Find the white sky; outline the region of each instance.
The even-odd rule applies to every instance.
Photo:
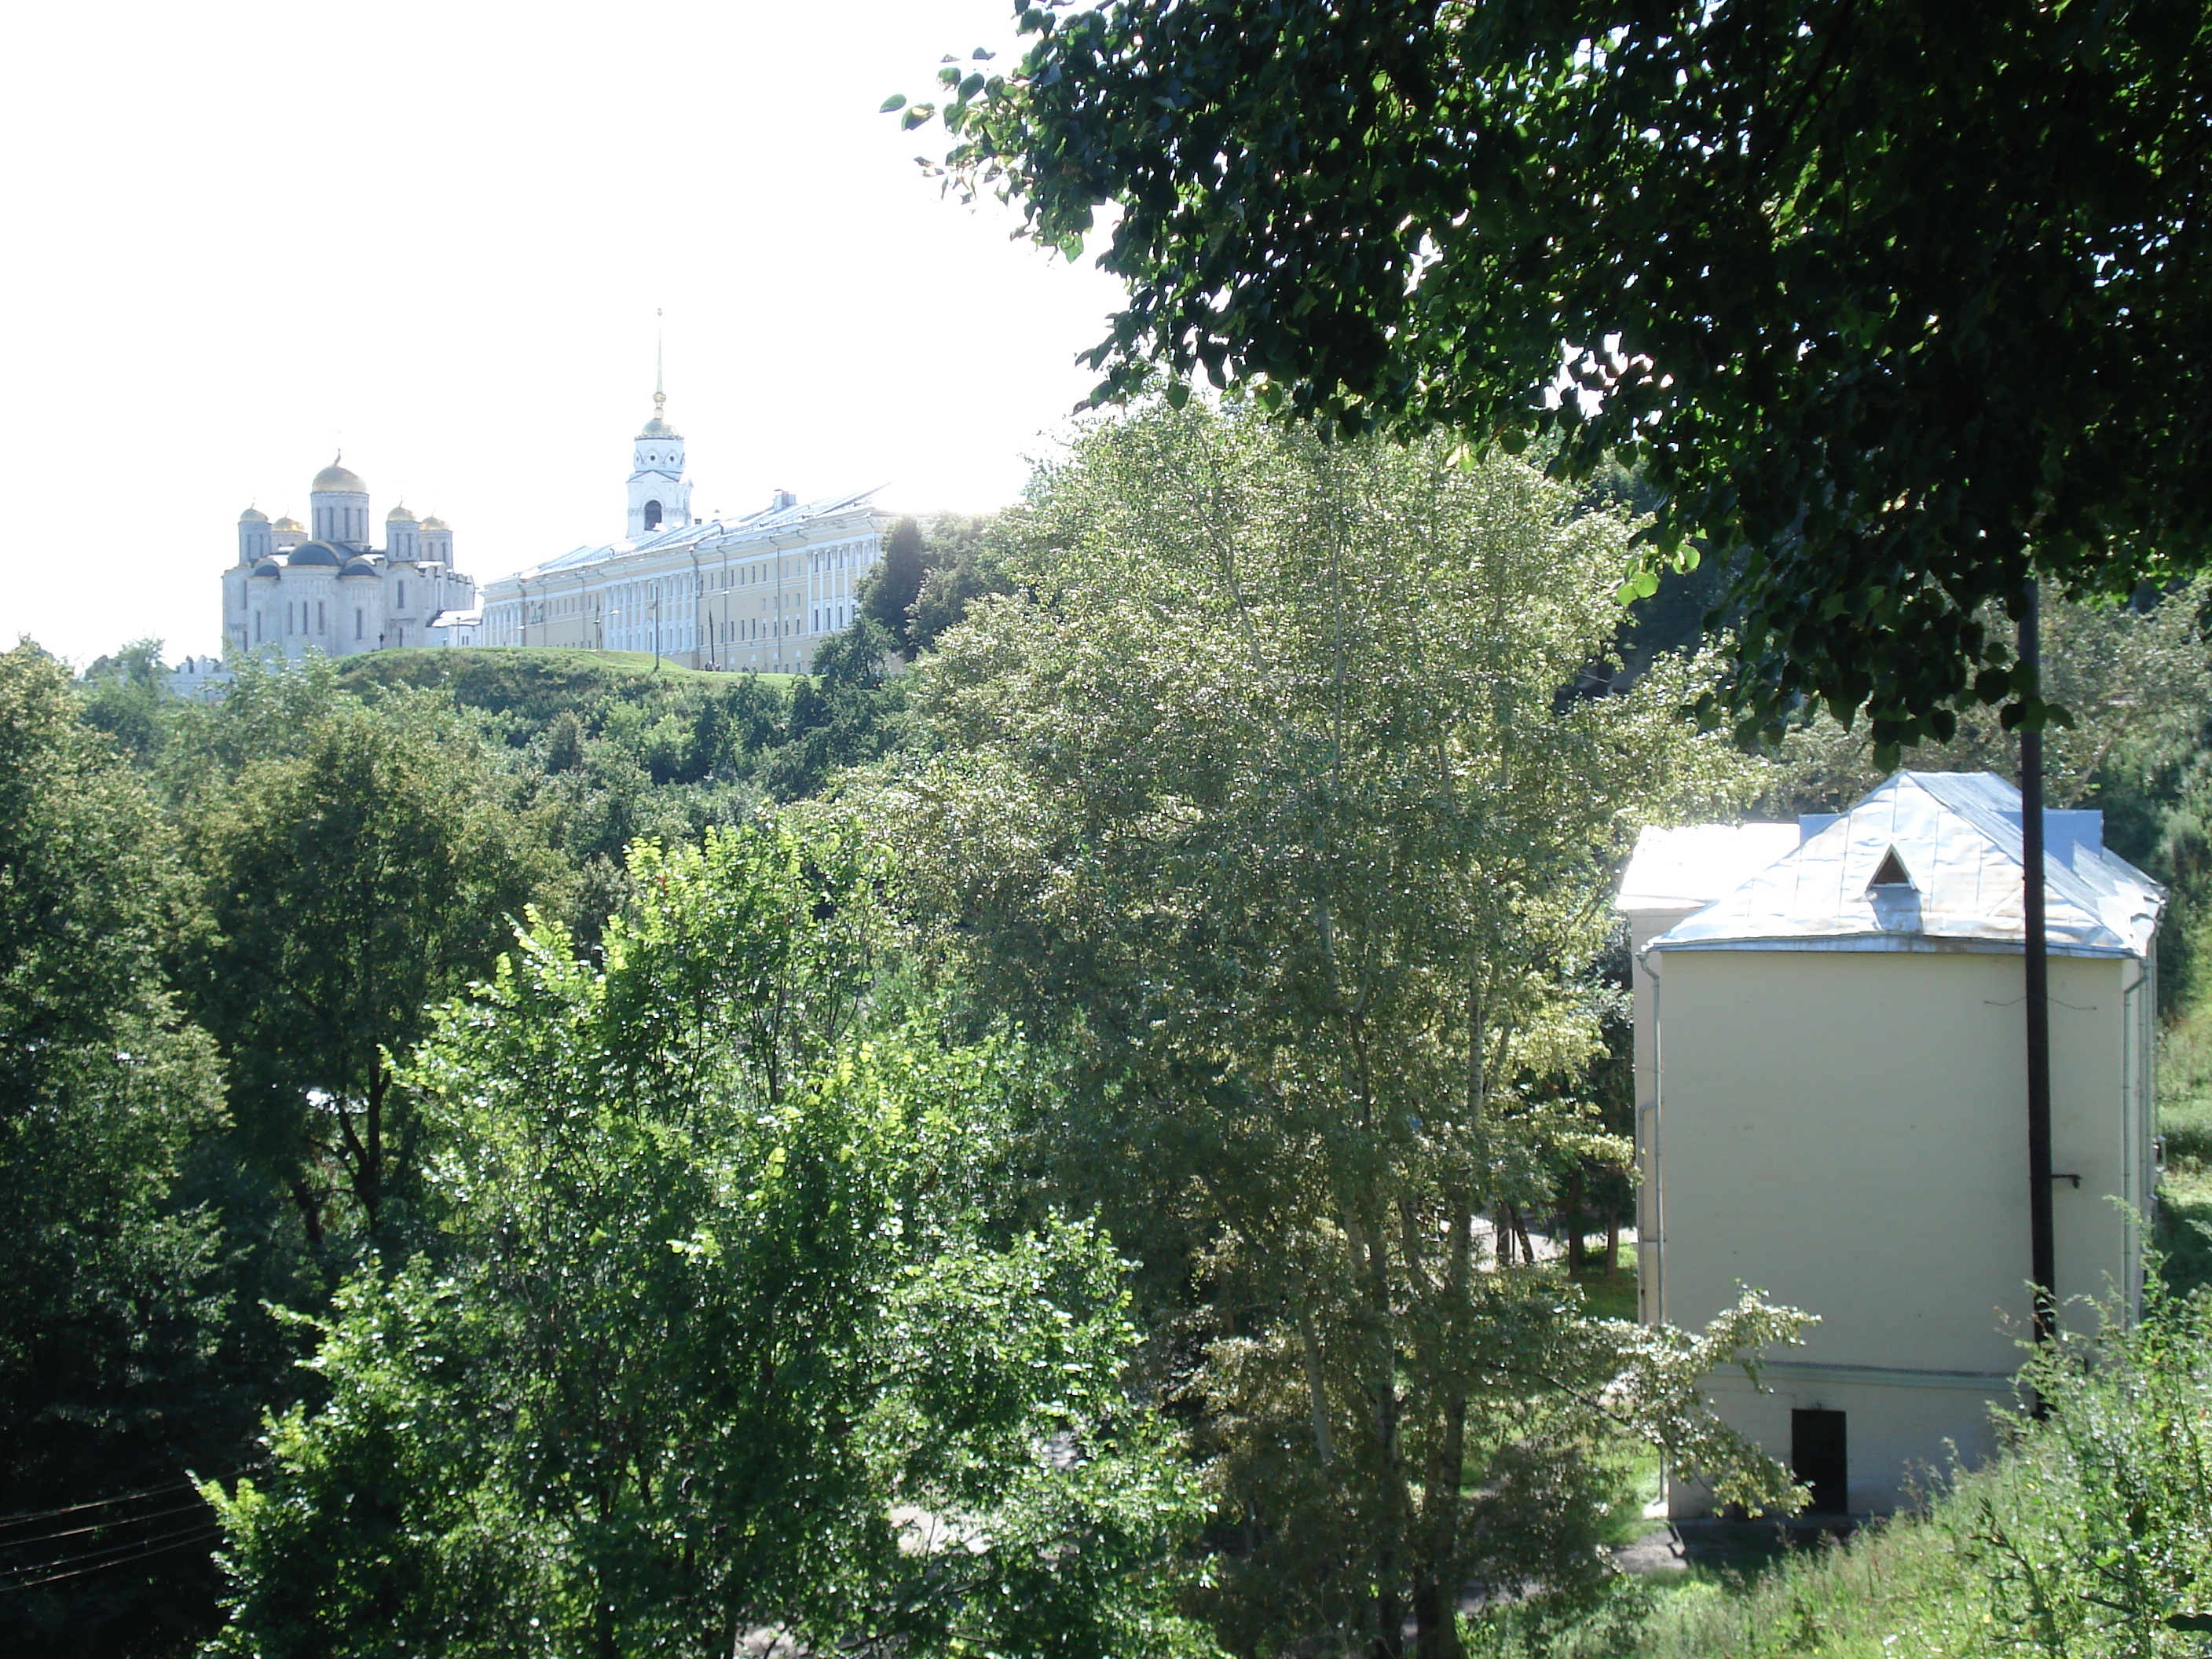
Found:
[[[906,134],[877,108],[890,92],[928,96],[941,55],[1012,42],[1012,0],[851,0],[835,7],[735,0],[565,6],[473,0],[166,3],[12,6],[0,29],[0,214],[12,252],[0,271],[0,494],[17,515],[0,563],[0,641],[24,633],[77,662],[149,633],[180,655],[218,644],[219,585],[244,506],[306,517],[307,481],[338,447],[369,485],[376,520],[399,499],[453,526],[458,564],[480,581],[622,532],[630,438],[651,411],[654,307],[666,308],[670,421],[686,435],[698,514],[750,510],[784,487],[805,499],[881,483],[890,507],[984,508],[1011,499],[1091,379],[1072,357],[1100,337],[1117,289],[1103,274],[1010,240],[1011,211],[945,200],[911,158],[944,149],[941,128]]]

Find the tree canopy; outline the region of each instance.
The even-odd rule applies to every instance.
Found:
[[[193,965],[196,1011],[227,1052],[233,1110],[294,1194],[312,1239],[322,1240],[336,1194],[373,1238],[414,1171],[420,1147],[406,1097],[393,1093],[393,1064],[427,1030],[429,1008],[487,973],[530,902],[552,902],[562,876],[534,821],[516,812],[513,786],[471,732],[432,698],[416,693],[368,705],[339,695],[308,712],[218,788],[196,796],[185,836],[214,926]],[[251,728],[261,704],[307,694],[288,676],[254,684],[222,714]]]
[[[1571,696],[1618,620],[1608,594],[1630,526],[1512,459],[1464,468],[1445,442],[1325,446],[1238,410],[1153,404],[1095,428],[1002,525],[1021,591],[980,605],[912,674],[923,750],[853,797],[890,843],[975,1000],[1064,1044],[1067,1093],[1039,1130],[1065,1193],[1146,1259],[1164,1300],[1198,1287],[1181,1334],[1212,1443],[1220,1512],[1249,1517],[1246,1545],[1219,1569],[1209,1613],[1237,1651],[1295,1651],[1327,1640],[1390,1654],[1409,1611],[1425,1659],[1453,1656],[1458,1589],[1468,1581],[1568,1583],[1588,1571],[1613,1489],[1609,1448],[1626,1425],[1754,1504],[1781,1499],[1788,1481],[1704,1419],[1692,1379],[1793,1329],[1793,1316],[1757,1305],[1718,1310],[1706,1337],[1586,1320],[1566,1287],[1496,1248],[1518,1206],[1546,1206],[1562,1165],[1604,1140],[1581,1084],[1609,1000],[1589,970],[1608,937],[1611,872],[1646,816],[1726,800],[1749,763],[1672,717],[1691,671],[1672,659],[1631,696]]]
[[[2176,1],[1954,5],[1687,0],[1122,0],[1094,7],[1019,4],[1026,53],[1012,72],[947,59],[941,105],[909,107],[910,126],[940,113],[954,141],[942,164],[960,189],[994,189],[1020,204],[1033,235],[1075,256],[1107,203],[1115,210],[1101,264],[1128,283],[1127,301],[1091,356],[1104,399],[1137,390],[1155,367],[1252,386],[1263,404],[1347,432],[1454,428],[1515,448],[1547,432],[1568,473],[1625,451],[1662,493],[1626,591],[1649,592],[1661,560],[1698,537],[1736,560],[1737,675],[1705,709],[1770,732],[1815,699],[1847,720],[1863,708],[1884,746],[1951,735],[1958,710],[1985,704],[2039,726],[2046,706],[1985,607],[2014,603],[2031,573],[2076,590],[2118,594],[2204,560],[2212,416],[2201,342],[2212,301],[2207,84],[2212,13]]]
[[[210,1493],[229,1528],[237,1601],[217,1654],[671,1655],[715,1659],[782,1633],[805,1651],[1065,1655],[1203,1653],[1203,1636],[1165,1609],[1198,1495],[1161,1420],[1122,1394],[1118,1375],[1135,1340],[1110,1239],[1093,1228],[1019,1211],[989,1179],[1005,1156],[1006,1103],[1026,1070],[1005,1042],[955,1048],[865,1015],[885,939],[882,860],[855,842],[751,825],[678,852],[636,851],[637,905],[611,925],[603,967],[584,961],[556,926],[526,936],[483,1000],[447,1009],[413,1075],[450,1131],[431,1180],[443,1223],[437,1253],[355,1274],[320,1328],[326,1407],[294,1408],[271,1427],[272,1472]]]
[[[213,1218],[179,1192],[194,1141],[217,1131],[222,1115],[214,1045],[180,1018],[162,974],[164,955],[195,924],[173,836],[108,739],[82,718],[61,666],[26,642],[0,656],[0,1590],[11,1650],[30,1654],[100,1652],[185,1640],[208,1589],[205,1554],[145,1558],[147,1540],[212,1531],[182,1480],[185,1468],[230,1458],[251,1407],[219,1399],[216,1352],[227,1287]],[[158,1504],[102,1505],[86,1499],[153,1488],[164,1493]],[[87,1559],[118,1567],[88,1582],[76,1569]],[[49,1512],[83,1504],[60,1522]]]

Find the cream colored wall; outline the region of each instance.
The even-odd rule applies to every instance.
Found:
[[[1645,947],[1697,907],[1685,905],[1668,908],[1633,910],[1627,916],[1631,948],[1633,1006],[1633,1073],[1636,1108],[1635,1127],[1638,1172],[1637,1249],[1640,1321],[1656,1323],[1658,1279],[1658,1183],[1653,1158],[1655,1117],[1658,1093],[1656,981]]]
[[[1660,1070],[1657,1155],[1661,1172],[1664,1316],[1698,1322],[1733,1299],[1739,1279],[1824,1316],[1799,1358],[1827,1364],[2008,1371],[2018,1361],[2001,1314],[2025,1317],[2029,1258],[2021,958],[2014,955],[1677,951],[1659,957]],[[2105,1197],[2124,1192],[2122,963],[2057,957],[2051,967],[2054,1168],[2082,1175],[2081,1189],[2057,1182],[2054,1200],[2060,1297],[2095,1294],[2126,1272],[2126,1229]]]
[[[1761,1393],[1737,1371],[1709,1379],[1708,1395],[1723,1419],[1786,1462],[1790,1454],[1793,1409],[1825,1409],[1845,1413],[1848,1510],[1854,1514],[1884,1514],[1911,1504],[1917,1494],[1925,1494],[1955,1463],[1969,1468],[1988,1459],[1997,1449],[1992,1407],[2019,1410],[2023,1404],[2008,1386],[1961,1379],[1956,1386],[1914,1386],[1768,1372]],[[1711,1494],[1701,1486],[1677,1480],[1668,1485],[1668,1514],[1680,1519],[1711,1513]]]
[[[1656,1247],[1647,1254],[1647,1316],[1695,1327],[1735,1300],[1740,1282],[1822,1317],[1775,1376],[1810,1367],[1887,1373],[1886,1382],[1857,1379],[1868,1423],[1850,1422],[1854,1486],[1895,1494],[1904,1455],[1940,1462],[1943,1439],[1979,1421],[1980,1405],[1960,1406],[1958,1383],[1990,1387],[2020,1364],[2029,1261],[2021,965],[2017,954],[1676,951],[1648,959],[1656,979],[1639,985],[1639,1038],[1656,1026],[1656,1113],[1646,1113],[1644,1149]],[[2108,1194],[2139,1201],[2145,1176],[2142,1054],[2150,1004],[2138,963],[2057,957],[2051,963],[2054,1168],[2083,1177],[2054,1187],[2055,1243],[2062,1299],[2132,1289],[2141,1240]],[[1737,1424],[1786,1460],[1789,1418],[1762,1404]],[[1949,1373],[1932,1395],[1914,1385],[1913,1371]],[[2067,1322],[2087,1329],[2092,1315],[2075,1305]]]

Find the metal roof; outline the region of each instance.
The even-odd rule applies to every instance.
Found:
[[[1616,900],[1616,908],[1624,913],[1680,912],[1702,908],[1798,846],[1801,837],[1796,824],[1755,823],[1738,825],[1711,824],[1674,828],[1648,828],[1641,832]]]
[[[875,487],[784,507],[771,507],[745,516],[675,526],[638,540],[580,547],[499,580],[532,580],[558,571],[572,570],[637,554],[678,551],[706,544],[767,536],[798,527],[815,519],[834,516],[866,504],[877,491]]]
[[[2023,941],[2021,809],[2018,789],[1991,773],[1899,772],[1840,816],[1802,820],[1802,843],[1687,916],[1650,945],[1654,951],[1705,949],[2017,951]],[[2045,868],[2049,949],[2056,955],[2147,957],[2165,901],[2165,889],[2101,845],[2101,814],[2091,812],[2046,813]],[[1640,872],[1632,860],[1622,895],[1668,884],[1661,872]],[[1877,886],[1874,878],[1893,851],[1909,883]]]

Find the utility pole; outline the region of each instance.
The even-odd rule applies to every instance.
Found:
[[[2051,1341],[2056,1331],[2051,1109],[2042,732],[2023,726],[2020,733],[2023,859],[2024,963],[2033,1334],[2039,1346]],[[2026,583],[2018,622],[2018,653],[2040,704],[2039,590],[2033,576]]]

